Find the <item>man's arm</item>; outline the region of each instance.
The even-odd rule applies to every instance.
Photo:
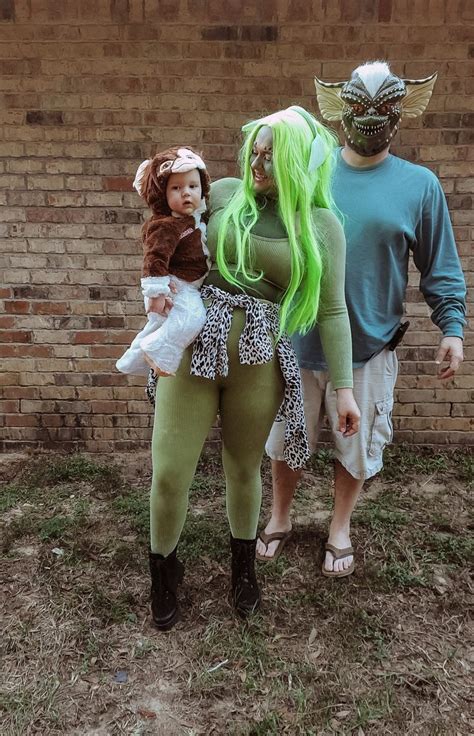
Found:
[[[425,194],[421,216],[416,233],[416,242],[413,248],[414,263],[420,272],[420,290],[432,310],[431,319],[439,328],[443,334],[435,361],[439,365],[438,378],[443,379],[451,377],[457,370],[463,359],[462,339],[465,322],[466,304],[465,305],[466,287],[459,259],[444,194],[438,181],[433,175]],[[449,366],[442,368],[442,363],[449,360]]]

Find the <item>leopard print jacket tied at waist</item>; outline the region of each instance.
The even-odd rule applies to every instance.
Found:
[[[268,302],[243,294],[233,295],[214,286],[205,285],[201,289],[201,295],[208,305],[206,323],[194,343],[190,374],[214,380],[217,375],[227,376],[228,372],[227,342],[234,308],[243,308],[246,313],[246,323],[239,340],[239,362],[244,365],[259,365],[272,361],[275,350],[285,383],[284,396],[276,420],[280,421],[285,420],[285,429],[283,458],[293,470],[301,468],[310,456],[305,423],[300,372],[294,351],[289,338],[286,334],[282,335],[274,347],[274,341],[279,331],[279,305]]]

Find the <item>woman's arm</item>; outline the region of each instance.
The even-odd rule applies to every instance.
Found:
[[[321,283],[320,302],[317,320],[323,348],[329,372],[331,383],[335,389],[352,387],[352,346],[350,326],[345,299],[344,287],[345,283],[345,254],[346,248],[344,232],[340,223],[334,214],[327,210],[316,210],[313,219],[320,236],[324,238],[325,246],[323,250],[323,271]]]
[[[314,215],[315,226],[323,237],[325,242],[318,322],[319,331],[332,385],[337,394],[337,408],[339,419],[339,431],[345,436],[351,436],[359,430],[360,412],[354,399],[352,388],[353,384],[352,371],[352,346],[350,324],[344,295],[345,273],[345,236],[341,225],[333,213],[326,210],[317,210]]]

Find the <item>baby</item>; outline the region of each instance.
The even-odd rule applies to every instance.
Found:
[[[175,375],[184,351],[193,341],[204,325],[206,314],[199,290],[209,270],[209,252],[206,245],[206,225],[202,220],[210,187],[210,179],[202,158],[190,148],[174,147],[155,155],[153,159],[144,161],[139,167],[134,182],[134,187],[147,203],[153,213],[141,228],[144,253],[141,284],[148,320],[146,326],[137,335],[128,349],[116,364],[119,371],[127,374],[146,375],[150,369],[150,360],[160,376]]]

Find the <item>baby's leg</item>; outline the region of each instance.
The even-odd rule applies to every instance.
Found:
[[[140,344],[143,339],[155,333],[161,326],[165,320],[164,316],[154,313],[149,313],[147,317],[147,322],[145,326],[136,336],[127,350],[120,359],[115,363],[118,370],[124,373],[134,375],[148,375],[149,370],[149,366],[146,362]]]
[[[192,343],[203,327],[206,317],[206,311],[198,289],[188,284],[184,284],[173,299],[173,305],[166,320],[160,329],[141,340],[140,346],[144,353],[163,371],[171,375],[175,374],[179,366],[185,349]]]

